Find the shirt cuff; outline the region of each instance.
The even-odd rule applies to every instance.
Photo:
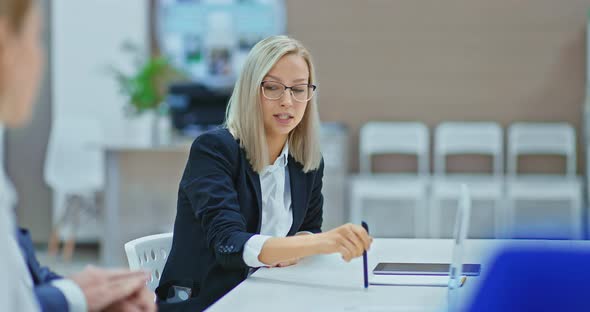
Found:
[[[297,232],[295,235],[305,234],[309,234],[313,235],[314,233],[307,231],[299,231],[301,232]]]
[[[87,312],[87,304],[85,296],[80,287],[76,283],[71,280],[67,279],[57,279],[51,282],[51,284],[62,292],[68,304],[68,312]]]
[[[248,266],[253,268],[266,266],[268,265],[261,262],[258,258],[261,252],[264,243],[273,236],[261,235],[257,234],[252,236],[244,245],[243,258],[244,261]]]

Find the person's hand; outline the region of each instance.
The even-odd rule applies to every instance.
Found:
[[[354,258],[361,256],[365,250],[369,249],[373,239],[368,234],[364,228],[359,225],[351,224],[349,223],[324,233],[317,234],[313,235],[320,240],[320,251],[325,254],[338,252],[347,263]]]
[[[155,294],[146,287],[144,287],[129,297],[114,303],[108,307],[105,311],[108,312],[154,312],[158,310],[155,303]]]
[[[84,270],[71,276],[70,279],[76,283],[81,289],[84,294],[89,312],[101,311],[114,303],[129,297],[143,289],[149,277],[144,271],[114,270],[103,269],[92,266],[87,266]]]

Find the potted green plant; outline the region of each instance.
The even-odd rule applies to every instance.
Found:
[[[186,80],[186,75],[172,65],[167,58],[160,56],[144,56],[148,53],[141,53],[137,46],[127,42],[123,46],[123,50],[130,53],[134,56],[133,69],[130,73],[125,72],[111,65],[109,70],[116,80],[122,95],[126,98],[125,109],[126,114],[130,116],[136,116],[148,113],[152,114],[153,121],[152,132],[152,143],[156,144],[162,140],[158,140],[160,124],[163,122],[169,122],[167,118],[168,111],[165,102],[168,86],[172,81]]]

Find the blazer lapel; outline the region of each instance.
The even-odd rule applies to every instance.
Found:
[[[30,235],[28,231],[19,228],[17,234],[17,239],[22,255],[25,259],[27,266],[33,280],[34,284],[38,284],[40,282],[40,278],[38,270],[36,270],[37,266],[35,266],[33,262],[35,258],[34,249]]]
[[[261,189],[260,182],[260,178],[258,174],[254,171],[253,170],[249,162],[246,160],[247,171],[246,172],[249,180],[255,192],[258,208],[258,220],[257,233],[260,233],[261,226],[262,210]]]
[[[293,223],[288,235],[294,235],[301,224],[302,224],[306,208],[305,204],[307,196],[306,192],[305,181],[305,175],[302,166],[289,155],[288,167],[290,179],[291,193],[292,207],[293,219]]]

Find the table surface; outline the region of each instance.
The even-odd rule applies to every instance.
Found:
[[[337,254],[309,257],[294,266],[283,268],[261,268],[213,305],[208,311],[331,311],[438,311],[446,304],[447,288],[441,287],[413,286],[370,286],[365,290],[363,286],[362,256],[348,263],[344,262]],[[453,241],[449,239],[375,239],[368,256],[370,273],[379,262],[438,262],[449,263],[451,259]],[[536,247],[575,248],[590,248],[590,241],[520,240],[493,240],[468,240],[465,245],[464,256],[464,263],[482,263],[482,276],[486,274],[486,264],[498,249],[505,246],[521,248]],[[461,291],[462,298],[469,298],[469,294],[476,290],[481,277],[470,277]]]

